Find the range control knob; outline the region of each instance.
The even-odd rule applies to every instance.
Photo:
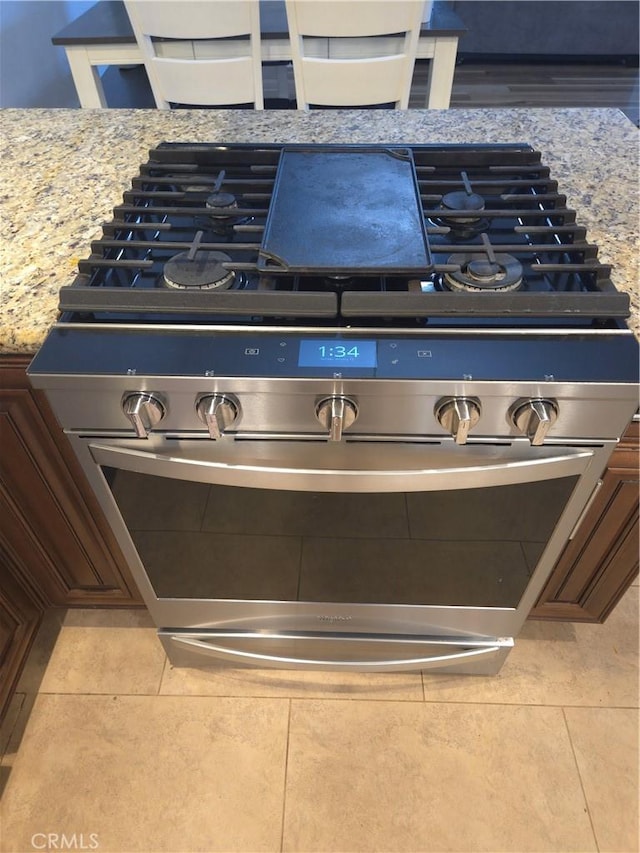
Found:
[[[329,434],[329,441],[341,441],[343,431],[351,426],[356,420],[358,413],[356,403],[344,396],[333,396],[319,401],[316,407],[316,417]]]
[[[454,437],[457,444],[461,445],[466,443],[469,431],[478,423],[481,413],[480,403],[476,398],[456,397],[450,397],[439,400],[435,408],[435,415],[438,423]]]
[[[552,399],[532,399],[520,402],[515,405],[512,412],[512,422],[520,432],[528,437],[532,445],[542,445],[551,427],[557,419],[558,409],[557,403]]]
[[[138,392],[124,394],[122,401],[122,410],[133,426],[138,438],[147,438],[150,431],[161,422],[165,415],[166,409],[163,401],[157,394]]]
[[[229,396],[220,394],[202,395],[196,400],[196,411],[201,421],[207,426],[211,439],[220,439],[225,430],[231,427],[238,417],[239,413],[239,404]]]

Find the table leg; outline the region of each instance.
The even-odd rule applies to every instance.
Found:
[[[430,64],[427,92],[427,101],[425,106],[430,109],[449,109],[457,53],[458,37],[453,36],[435,38],[433,59]]]
[[[107,104],[98,69],[91,64],[88,52],[83,46],[66,46],[65,50],[71,71],[74,83],[82,108],[105,108]]]

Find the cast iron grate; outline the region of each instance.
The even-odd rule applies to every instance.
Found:
[[[60,308],[77,319],[100,322],[187,323],[298,323],[307,324],[432,323],[442,318],[454,321],[495,318],[499,321],[535,320],[540,324],[579,321],[601,323],[629,316],[629,299],[612,285],[609,266],[599,263],[597,247],[587,241],[585,232],[537,152],[527,145],[428,145],[394,146],[410,155],[414,171],[416,197],[427,242],[423,265],[376,268],[374,263],[330,270],[325,251],[320,269],[308,268],[314,253],[305,252],[305,265],[293,269],[264,263],[269,246],[264,237],[283,152],[319,154],[332,148],[300,145],[235,145],[162,143],[150,156],[104,229],[102,238],[92,243],[90,257],[80,262],[76,281],[60,290]],[[524,272],[520,288],[509,292],[452,292],[446,288],[446,274],[457,268],[450,258],[488,252],[516,257]],[[225,290],[169,289],[162,285],[164,263],[181,252],[220,252],[230,257],[225,266],[234,273],[232,288]],[[338,146],[337,152],[380,152],[385,146]]]

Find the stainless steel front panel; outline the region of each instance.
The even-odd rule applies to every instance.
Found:
[[[180,632],[163,630],[158,632],[173,666],[244,666],[291,670],[383,672],[416,670],[489,675],[498,672],[513,645],[513,638],[497,638],[492,641],[477,641],[423,637],[335,634],[278,634],[269,636],[255,632]]]
[[[491,643],[496,637],[516,635],[567,539],[602,470],[613,444],[530,447],[525,439],[508,444],[456,447],[451,439],[436,444],[383,442],[331,446],[323,442],[169,441],[158,436],[148,441],[100,438],[99,442],[70,436],[111,523],[157,625],[167,628],[257,631],[272,634],[284,631],[332,633],[337,631],[480,639]]]
[[[133,435],[133,429],[121,409],[122,394],[140,391],[161,395],[166,405],[167,415],[154,431],[161,435],[188,434],[207,436],[206,431],[196,412],[196,401],[203,394],[231,394],[239,402],[240,416],[230,432],[236,435],[324,436],[315,414],[318,401],[332,395],[346,396],[356,400],[359,418],[344,435],[354,437],[381,436],[385,437],[440,438],[447,435],[433,413],[441,397],[459,396],[479,399],[482,409],[480,421],[470,434],[472,438],[516,438],[520,435],[510,419],[511,408],[520,399],[549,398],[558,402],[558,416],[549,438],[573,440],[577,437],[595,440],[620,437],[637,408],[637,389],[631,385],[569,384],[554,382],[500,382],[359,379],[259,379],[232,377],[199,378],[175,377],[52,377],[37,377],[39,387],[46,387],[48,397],[60,422],[67,431],[104,434],[116,430],[122,437]]]

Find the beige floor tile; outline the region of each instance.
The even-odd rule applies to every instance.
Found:
[[[486,678],[471,678],[463,676],[424,675],[426,701],[449,701],[555,705],[584,705],[610,707],[638,707],[638,587],[631,587],[604,625],[537,622],[527,623],[501,671],[497,676]]]
[[[510,851],[588,851],[596,849],[576,766],[561,709],[520,706],[487,706],[292,700],[285,812],[284,850],[291,851],[462,851]]]
[[[87,693],[156,694],[158,690],[165,661],[164,651],[158,639],[149,614],[142,610],[68,610],[39,689],[45,693]]]
[[[355,699],[423,701],[422,679],[420,672],[396,673],[358,673],[285,671],[262,669],[221,667],[208,669],[177,668],[167,664],[160,689],[160,694],[276,697],[327,698],[334,697]]]
[[[639,820],[638,711],[628,709],[604,709],[570,708],[565,711],[567,722],[597,841],[601,852],[634,853],[640,849]]]
[[[99,851],[154,851],[208,851],[251,851],[278,850],[280,846],[289,701],[178,697],[39,695],[2,800],[3,835],[0,849],[6,853],[33,849],[31,840],[35,833],[82,834],[87,846],[94,832]]]
[[[16,693],[13,698],[0,730],[2,741],[3,750],[0,756],[0,804],[4,795],[4,791],[12,772],[14,766],[25,729],[28,723],[37,694],[30,694]],[[0,812],[0,841],[2,838],[2,821]]]

